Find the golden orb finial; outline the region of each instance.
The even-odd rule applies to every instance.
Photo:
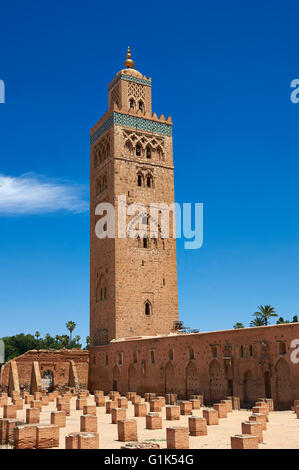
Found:
[[[128,45],[127,54],[127,60],[126,58],[125,64],[126,68],[134,68],[134,62],[131,58],[131,53],[130,48]]]

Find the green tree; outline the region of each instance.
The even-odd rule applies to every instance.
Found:
[[[70,334],[70,342],[72,342],[72,333],[73,331],[76,327],[76,323],[72,321],[68,321],[66,324],[66,328],[69,330]]]
[[[284,320],[284,319],[283,317],[279,317],[276,323],[277,324],[283,324],[290,323],[289,320]]]
[[[273,306],[268,305],[262,306],[264,305],[259,305],[258,307],[258,311],[257,311],[252,315],[256,317],[256,318],[260,318],[264,321],[264,325],[266,325],[267,326],[271,317],[276,317],[277,315]]]
[[[265,326],[265,320],[262,318],[257,316],[255,319],[250,322],[250,327],[263,326]]]
[[[298,317],[299,316],[295,315],[294,314],[292,322],[298,322]]]
[[[5,346],[5,361],[8,361],[24,353],[29,350],[34,349],[38,349],[39,345],[38,340],[34,336],[30,334],[26,335],[23,333],[17,335],[8,337],[4,337],[3,339]]]
[[[232,327],[235,329],[237,329],[244,328],[244,324],[240,322],[238,322]]]
[[[5,360],[6,362],[30,350],[37,349],[51,349],[72,348],[81,348],[82,346],[79,342],[81,338],[78,334],[70,343],[68,335],[57,335],[53,338],[48,332],[43,339],[35,333],[35,336],[30,334],[26,335],[23,333],[13,336],[3,338],[5,346]]]
[[[85,349],[89,349],[90,347],[90,336],[87,336],[86,339],[86,344]]]
[[[60,348],[66,348],[69,342],[69,336],[67,335],[56,335],[56,338],[60,345]]]

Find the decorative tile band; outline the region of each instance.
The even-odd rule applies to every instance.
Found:
[[[159,122],[146,119],[139,117],[113,112],[104,122],[93,134],[90,139],[91,145],[95,143],[99,137],[105,133],[112,125],[122,125],[124,126],[156,133],[168,136],[172,136],[172,126],[169,124]]]
[[[95,143],[98,139],[100,137],[114,124],[114,114],[116,113],[112,113],[104,122],[92,135],[90,139],[90,143],[91,145]]]
[[[140,84],[148,86],[151,86],[151,81],[149,80],[139,78],[130,76],[129,75],[121,74],[121,75],[115,78],[108,88],[109,92],[119,80],[122,79]]]

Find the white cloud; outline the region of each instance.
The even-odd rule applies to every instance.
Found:
[[[24,174],[18,177],[5,175],[0,173],[0,215],[14,215],[27,214],[48,213],[63,210],[69,211],[73,213],[82,213],[88,211],[89,205],[87,199],[87,186],[77,184],[73,184],[67,181],[50,180],[44,176],[31,173]]]

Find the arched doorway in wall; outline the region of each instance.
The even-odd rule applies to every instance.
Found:
[[[292,405],[292,392],[290,380],[290,369],[288,363],[284,359],[280,358],[277,363],[275,367],[275,373],[276,393],[276,397],[277,401],[276,405],[278,409],[289,409]]]
[[[255,400],[254,381],[252,372],[249,370],[247,370],[244,375],[243,384],[243,402],[244,406],[250,407],[254,404]]]
[[[112,390],[117,391],[119,391],[120,381],[120,371],[118,367],[118,366],[115,365],[113,369],[113,377],[112,386]]]
[[[137,392],[137,385],[136,370],[133,364],[132,363],[129,367],[128,372],[128,391],[135,392]]]
[[[264,375],[265,393],[265,398],[272,398],[271,387],[271,382],[270,375],[269,371],[265,371]]]
[[[176,381],[175,374],[175,370],[173,364],[170,362],[168,362],[165,368],[165,392],[168,393],[177,393]]]
[[[42,390],[44,390],[48,392],[51,392],[54,388],[54,374],[52,370],[47,369],[41,374]]]
[[[194,394],[198,394],[200,393],[199,386],[199,378],[197,369],[194,363],[195,362],[190,361],[185,370],[185,378],[186,398],[188,399],[190,395]]]
[[[209,369],[210,387],[210,401],[211,403],[215,403],[220,400],[224,398],[225,394],[225,389],[224,378],[221,366],[219,362],[215,359],[210,363]]]

